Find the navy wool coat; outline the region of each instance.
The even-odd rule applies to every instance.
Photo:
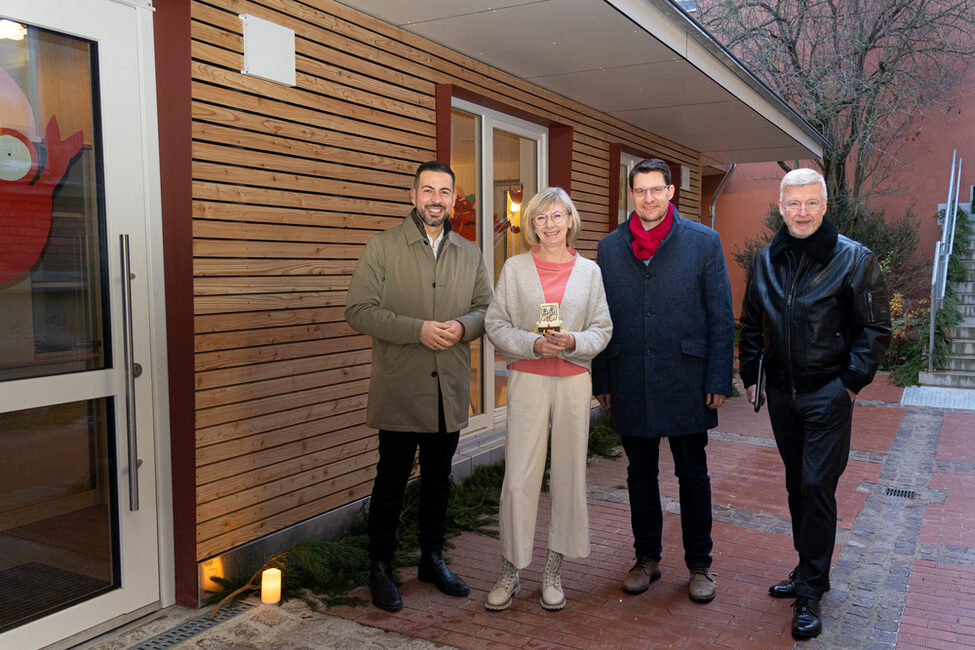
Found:
[[[634,256],[628,220],[600,241],[597,255],[614,329],[609,345],[593,362],[593,394],[610,393],[613,425],[620,435],[640,437],[661,437],[697,433],[717,426],[717,411],[706,406],[705,393],[732,395],[734,321],[729,280],[719,236],[708,227],[680,218],[675,209],[673,226],[648,265]]]

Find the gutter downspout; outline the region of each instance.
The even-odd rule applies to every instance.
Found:
[[[733,174],[736,168],[736,163],[732,162],[715,192],[712,198],[710,206],[711,229],[716,231],[716,206],[718,198],[722,193],[728,181]]]

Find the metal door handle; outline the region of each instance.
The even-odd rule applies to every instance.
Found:
[[[132,298],[131,281],[135,276],[131,272],[129,241],[129,234],[120,234],[120,241],[122,307],[123,359],[125,390],[125,404],[128,451],[130,512],[139,510],[138,468],[141,463],[138,457],[136,420],[135,379],[134,347],[132,309]]]

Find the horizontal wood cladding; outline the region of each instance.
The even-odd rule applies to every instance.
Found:
[[[436,84],[448,84],[571,128],[571,192],[584,222],[576,247],[591,258],[609,225],[610,144],[623,143],[691,168],[691,189],[681,191],[679,207],[686,216],[700,213],[700,167],[697,153],[353,10],[332,0],[194,0],[192,4],[193,227],[197,476],[197,558],[204,559],[368,495],[376,463],[376,435],[364,424],[371,340],[351,330],[342,317],[349,278],[365,243],[373,234],[399,223],[409,210],[408,191],[416,165],[436,156]],[[296,87],[289,87],[243,74],[242,14],[247,13],[296,30]]]

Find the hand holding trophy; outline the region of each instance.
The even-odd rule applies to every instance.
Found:
[[[556,357],[560,352],[573,350],[575,346],[575,340],[572,334],[564,331],[559,312],[559,303],[540,303],[540,317],[533,332],[543,335],[543,338],[537,340],[534,347],[535,352],[544,358]]]

